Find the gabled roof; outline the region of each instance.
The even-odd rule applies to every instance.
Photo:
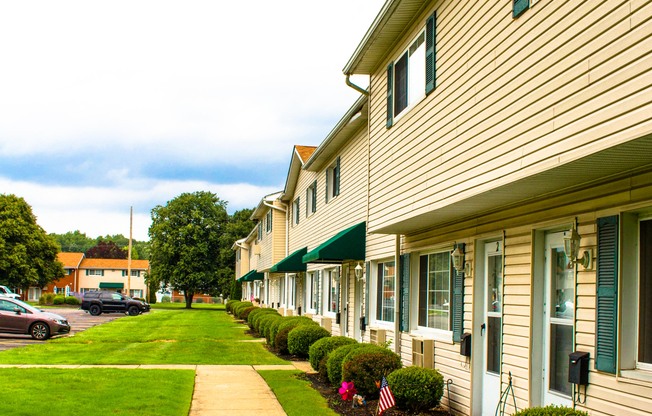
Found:
[[[62,263],[64,268],[69,269],[75,269],[79,268],[81,262],[84,257],[84,253],[70,252],[61,252],[57,254],[58,261]]]
[[[252,220],[261,220],[270,208],[266,203],[271,204],[280,198],[282,194],[282,190],[274,193],[264,196],[261,200],[258,205],[254,210],[250,218]]]
[[[360,129],[367,126],[368,116],[368,97],[365,95],[361,95],[345,114],[322,142],[304,165],[304,169],[311,171],[318,171],[324,168],[325,164],[334,158],[340,151],[340,150],[354,135]]]
[[[431,2],[420,0],[387,0],[378,15],[343,69],[344,74],[348,75],[355,74],[370,74],[374,72],[405,33],[411,29],[415,20]]]
[[[81,262],[80,269],[122,269],[126,270],[128,266],[128,259],[95,259],[97,258],[90,259],[86,258]],[[131,265],[131,269],[140,269],[145,270],[149,269],[149,260],[132,260]]]
[[[243,239],[239,239],[234,242],[231,248],[233,250],[235,250],[239,248],[241,249],[248,250],[248,248],[243,247],[246,242],[247,238],[241,238]]]
[[[303,146],[295,145],[292,152],[291,160],[282,197],[281,199],[287,202],[293,198],[300,170],[301,170],[306,162],[314,153],[317,147],[313,146]]]
[[[296,145],[295,144],[294,149],[296,153],[300,158],[302,163],[305,163],[310,157],[317,148],[316,146],[306,146]]]

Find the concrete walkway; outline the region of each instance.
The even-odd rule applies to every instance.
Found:
[[[308,362],[293,362],[288,365],[261,365],[257,366],[245,365],[95,365],[0,365],[0,368],[30,368],[39,367],[72,369],[83,368],[113,368],[136,369],[187,369],[195,371],[195,383],[189,416],[215,416],[219,415],[240,416],[256,415],[261,416],[287,416],[276,397],[262,377],[258,374],[258,370],[297,370],[305,371],[310,368]]]

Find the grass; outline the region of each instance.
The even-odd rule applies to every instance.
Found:
[[[140,364],[198,364],[202,365],[241,364],[251,365],[274,364],[287,364],[287,362],[268,352],[261,343],[251,342],[251,337],[245,334],[246,326],[234,325],[232,317],[221,311],[213,309],[194,309],[190,310],[159,310],[133,317],[127,316],[99,326],[91,328],[72,337],[51,339],[45,343],[0,352],[0,364],[87,364],[91,365]]]
[[[30,415],[57,415],[74,414],[79,415],[170,416],[187,415],[191,404],[194,382],[194,370],[139,370],[99,369],[5,368],[0,370],[0,376],[2,380],[2,400],[0,400],[0,414],[17,416]]]
[[[303,372],[299,371],[277,370],[260,370],[259,373],[270,387],[276,396],[284,410],[290,416],[301,416],[305,415],[318,416],[332,416],[337,414],[329,408],[325,399],[315,390],[310,386],[310,382],[300,378]]]
[[[155,304],[151,304],[151,309],[157,309],[174,310],[185,309],[185,302],[180,302],[175,303],[169,302],[163,303],[159,302]],[[192,309],[202,310],[206,309],[215,310],[226,310],[225,304],[220,304],[198,303],[192,303]]]

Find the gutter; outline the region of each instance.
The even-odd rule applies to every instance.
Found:
[[[263,200],[263,204],[268,207],[274,209],[275,209],[284,213],[286,213],[287,210],[281,208],[269,203],[270,202],[264,201]],[[285,205],[284,203],[283,205]]]
[[[364,95],[367,96],[369,95],[369,91],[362,88],[354,84],[350,81],[350,74],[346,74],[346,78],[345,81],[346,85],[350,87]]]

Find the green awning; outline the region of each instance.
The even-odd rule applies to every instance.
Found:
[[[365,260],[366,230],[366,223],[362,222],[340,232],[314,249],[303,256],[301,260],[305,263],[340,263],[346,260]]]
[[[270,270],[271,273],[280,273],[301,272],[305,272],[307,268],[306,264],[302,261],[302,257],[307,253],[307,246],[294,252],[288,256],[271,267]]]
[[[263,280],[264,278],[264,274],[262,273],[258,273],[257,270],[252,270],[250,271],[236,280],[241,283],[246,282],[258,280]]]
[[[101,289],[123,289],[124,287],[124,283],[106,282],[100,282],[99,287]]]

